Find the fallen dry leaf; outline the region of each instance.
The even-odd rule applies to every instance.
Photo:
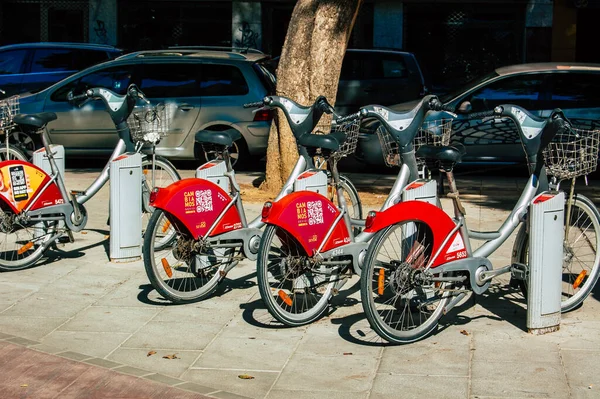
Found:
[[[165,359],[179,359],[176,354],[171,354],[173,355],[166,355],[162,357]]]
[[[156,354],[156,351],[149,351],[147,354],[148,357],[153,355]]]
[[[109,239],[110,236],[109,235],[105,235],[104,238],[105,239]]]
[[[344,352],[343,355],[353,355],[353,353],[351,352]]]
[[[254,379],[255,377],[245,374],[241,374],[243,375],[238,375],[238,378],[243,379]]]
[[[28,384],[21,384],[21,387],[28,387]]]
[[[470,335],[469,334],[466,330],[461,330],[460,333],[466,336]]]
[[[87,231],[81,231],[81,234],[88,234]]]

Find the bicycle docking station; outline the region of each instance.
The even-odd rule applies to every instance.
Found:
[[[41,147],[33,152],[32,161],[33,164],[41,169],[49,175],[52,175],[52,169],[45,148]],[[64,181],[65,177],[65,153],[63,145],[57,145],[51,144],[50,147],[55,161],[58,168],[58,172]],[[35,229],[34,237],[41,237],[43,234],[43,229],[39,228]],[[64,228],[64,221],[58,221],[58,228]],[[40,227],[44,225],[41,221],[36,226]]]
[[[402,191],[402,201],[404,202],[414,200],[424,201],[437,206],[437,184],[435,180],[427,179],[418,179],[408,184]]]
[[[527,324],[528,332],[538,335],[556,331],[560,328],[563,254],[564,228],[564,207],[565,201],[563,192],[545,192],[535,197],[530,206],[529,221],[529,272],[527,277],[528,285],[527,312]]]
[[[123,154],[111,161],[109,169],[110,193],[109,205],[110,229],[110,261],[117,263],[135,261],[141,259],[142,241],[142,188],[140,182],[142,178],[142,159],[139,153]]]
[[[197,168],[195,173],[195,177],[210,181],[215,184],[222,188],[226,193],[230,193],[230,181],[226,174],[227,170],[226,164],[224,160],[213,160],[204,164]],[[232,170],[232,177],[234,172]]]

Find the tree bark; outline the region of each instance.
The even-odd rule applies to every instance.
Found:
[[[324,95],[333,106],[335,102],[342,63],[352,29],[362,0],[298,0],[293,12],[282,51],[277,72],[277,95],[288,97],[302,105],[311,105],[319,95]],[[280,190],[296,163],[298,156],[296,143],[283,113],[278,110],[271,126],[267,152],[266,179],[261,188],[275,193]],[[330,130],[331,118],[324,116],[316,129],[326,133]]]

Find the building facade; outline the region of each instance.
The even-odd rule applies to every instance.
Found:
[[[454,86],[499,66],[525,62],[562,61],[600,62],[600,56],[592,42],[595,37],[594,24],[600,16],[600,0],[474,0],[470,1],[430,0],[365,0],[354,28],[350,47],[401,49],[414,52],[433,83]],[[193,45],[247,47],[257,48],[275,56],[280,53],[295,2],[291,0],[252,1],[156,0],[3,0],[0,4],[0,44],[34,41],[66,41],[113,44],[128,50],[151,49],[179,45]]]

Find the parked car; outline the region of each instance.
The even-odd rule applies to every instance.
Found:
[[[76,72],[95,64],[110,60],[122,55],[123,51],[113,46],[81,43],[61,43],[40,42],[36,43],[26,43],[9,45],[0,47],[0,88],[7,94],[1,94],[0,99],[5,97],[23,93],[33,93],[42,90]]]
[[[343,60],[335,106],[336,111],[343,116],[357,111],[362,105],[371,104],[390,105],[418,98],[427,93],[426,81],[415,55],[409,52],[392,50],[368,49],[347,49]],[[279,59],[275,58],[272,62],[274,68],[277,68]]]
[[[272,116],[270,112],[256,112],[242,107],[244,103],[257,101],[274,90],[274,78],[264,64],[269,58],[266,54],[187,49],[134,52],[81,71],[34,95],[21,98],[21,113],[56,112],[58,119],[48,124],[48,132],[53,143],[64,145],[67,156],[108,156],[118,138],[113,125],[101,102],[90,102],[80,109],[67,102],[67,94],[72,90],[76,95],[92,87],[106,87],[122,95],[130,83],[135,83],[153,103],[165,103],[167,110],[171,110],[168,135],[157,146],[157,154],[172,159],[194,159],[194,134],[201,129],[220,131],[231,128],[237,129],[243,136],[237,141],[232,155],[242,163],[248,161],[250,155],[262,156],[266,153],[267,141]],[[20,143],[29,147],[29,151],[39,146],[38,137],[21,134]]]
[[[457,109],[464,101],[470,101],[473,112],[489,111],[499,104],[516,104],[541,117],[548,117],[555,108],[561,108],[576,128],[587,129],[600,129],[600,64],[554,63],[536,63],[516,65],[498,68],[492,72],[475,80],[452,93],[439,97],[442,102]],[[452,143],[462,143],[466,148],[466,153],[463,159],[463,163],[492,163],[505,164],[525,162],[525,157],[516,128],[512,120],[504,118],[483,123],[479,120],[470,120],[464,115],[459,114],[452,124]],[[375,165],[383,165],[383,157],[377,135],[368,134],[361,137],[356,156],[365,163]],[[413,101],[389,107],[398,111],[411,109],[417,103]],[[429,113],[427,120],[441,119],[450,116],[443,113]],[[367,123],[364,129],[372,133],[377,126],[377,123]]]

